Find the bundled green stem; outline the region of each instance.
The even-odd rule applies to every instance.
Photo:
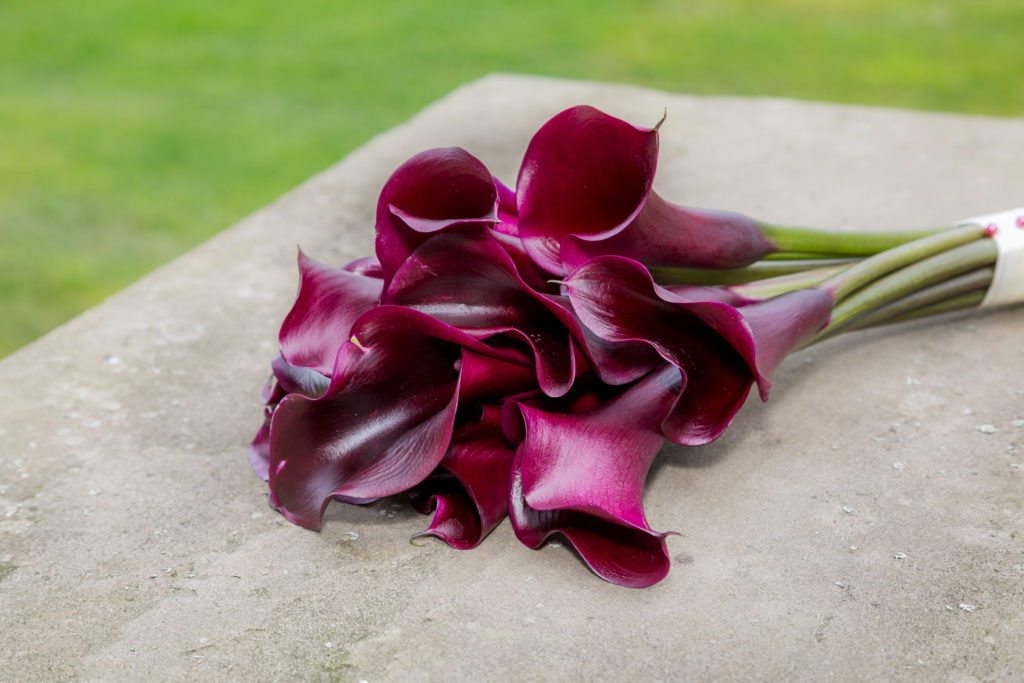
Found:
[[[875,255],[846,269],[820,286],[831,293],[838,304],[854,292],[869,283],[892,272],[921,260],[989,236],[984,227],[970,225],[931,235],[893,248]]]
[[[838,301],[828,329],[842,329],[859,317],[934,285],[939,285],[964,273],[995,264],[997,256],[996,246],[991,239],[977,239],[970,243],[943,251],[906,266],[876,280]],[[827,281],[822,287],[828,287]]]
[[[899,322],[916,318],[979,305],[984,298],[994,274],[994,267],[985,267],[926,288],[875,309],[858,317],[850,319],[843,325],[830,325],[813,340],[820,341],[831,337],[840,332]]]
[[[823,254],[831,257],[846,256],[870,256],[922,238],[948,231],[949,227],[893,231],[849,232],[760,224],[761,232],[779,248],[776,258],[786,258],[786,254],[792,255],[797,254],[820,258]]]
[[[759,261],[743,268],[723,269],[651,268],[651,272],[656,281],[664,285],[706,285],[723,286],[742,285],[748,283],[793,275],[802,276],[805,272],[826,269],[837,273],[840,269],[855,263],[855,258],[831,259]]]
[[[722,270],[652,269],[653,276],[663,284],[725,285],[748,300],[762,300],[800,289],[816,288],[830,293],[835,301],[831,322],[804,345],[813,344],[847,331],[907,320],[980,305],[992,281],[999,250],[984,226],[972,225],[938,229],[927,229],[885,233],[843,233],[777,226],[761,226],[765,232],[781,249],[778,253],[746,268]]]
[[[674,268],[652,268],[651,273],[658,282],[665,285],[735,286],[842,265],[849,265],[861,260],[925,238],[950,233],[954,228],[930,228],[888,232],[862,232],[832,231],[820,229],[760,224],[761,232],[779,249],[762,260],[743,268],[723,269]]]

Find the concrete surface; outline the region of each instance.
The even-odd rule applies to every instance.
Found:
[[[770,405],[748,404],[724,438],[706,449],[666,449],[648,483],[647,506],[654,528],[682,531],[668,541],[675,563],[667,580],[649,590],[622,589],[595,578],[565,546],[532,551],[516,542],[506,522],[476,551],[459,552],[436,541],[413,547],[407,540],[427,519],[389,501],[362,508],[332,505],[321,534],[286,524],[265,503],[265,485],[250,472],[244,450],[261,420],[258,399],[279,324],[296,290],[295,244],[334,264],[371,252],[374,202],[383,180],[403,159],[427,147],[462,144],[511,184],[529,136],[547,117],[572,104],[590,103],[639,123],[654,124],[667,106],[657,188],[674,201],[743,211],[766,220],[847,228],[928,225],[1024,204],[1024,120],[1006,120],[760,99],[681,96],[623,86],[498,75],[468,84],[222,234],[0,363],[0,382],[7,394],[0,418],[0,680],[624,680],[1020,680],[1024,664],[1024,310],[1004,310],[848,336],[794,356],[780,371]]]

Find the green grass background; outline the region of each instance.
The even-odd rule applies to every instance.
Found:
[[[461,83],[497,70],[636,83],[680,92],[766,95],[1011,116],[1024,116],[1024,3],[1019,0],[731,0],[573,1],[305,0],[237,2],[115,0],[3,0],[0,4],[0,356],[8,353],[260,206]]]

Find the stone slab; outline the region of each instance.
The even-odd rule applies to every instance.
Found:
[[[464,145],[511,184],[529,136],[547,117],[572,104],[589,103],[638,123],[653,125],[667,108],[657,189],[682,204],[734,209],[771,221],[853,229],[929,225],[1024,204],[1024,121],[749,98],[683,96],[623,86],[494,74],[464,86],[254,215],[0,363],[0,383],[8,393],[0,421],[0,680],[619,680],[628,676],[644,680],[1011,680],[1024,672],[1024,314],[1003,309],[851,335],[791,357],[778,374],[770,405],[747,404],[726,436],[708,448],[666,448],[648,481],[647,512],[655,528],[682,531],[668,541],[675,565],[665,582],[645,590],[622,589],[595,578],[566,547],[524,548],[505,523],[477,550],[460,552],[436,542],[409,544],[426,519],[388,500],[363,508],[333,505],[319,534],[288,525],[266,505],[264,485],[250,471],[243,452],[260,420],[258,397],[281,320],[296,290],[295,244],[326,263],[341,263],[372,251],[372,213],[381,183],[403,159],[429,146]]]

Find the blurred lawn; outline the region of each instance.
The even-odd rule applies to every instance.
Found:
[[[4,0],[0,5],[0,357],[254,210],[461,83],[496,70],[637,83],[679,92],[755,94],[1001,115],[1024,115],[1024,4],[1018,0],[810,0],[656,1],[625,3],[600,0],[492,2],[305,0],[212,3],[202,0],[150,3],[133,0]]]

